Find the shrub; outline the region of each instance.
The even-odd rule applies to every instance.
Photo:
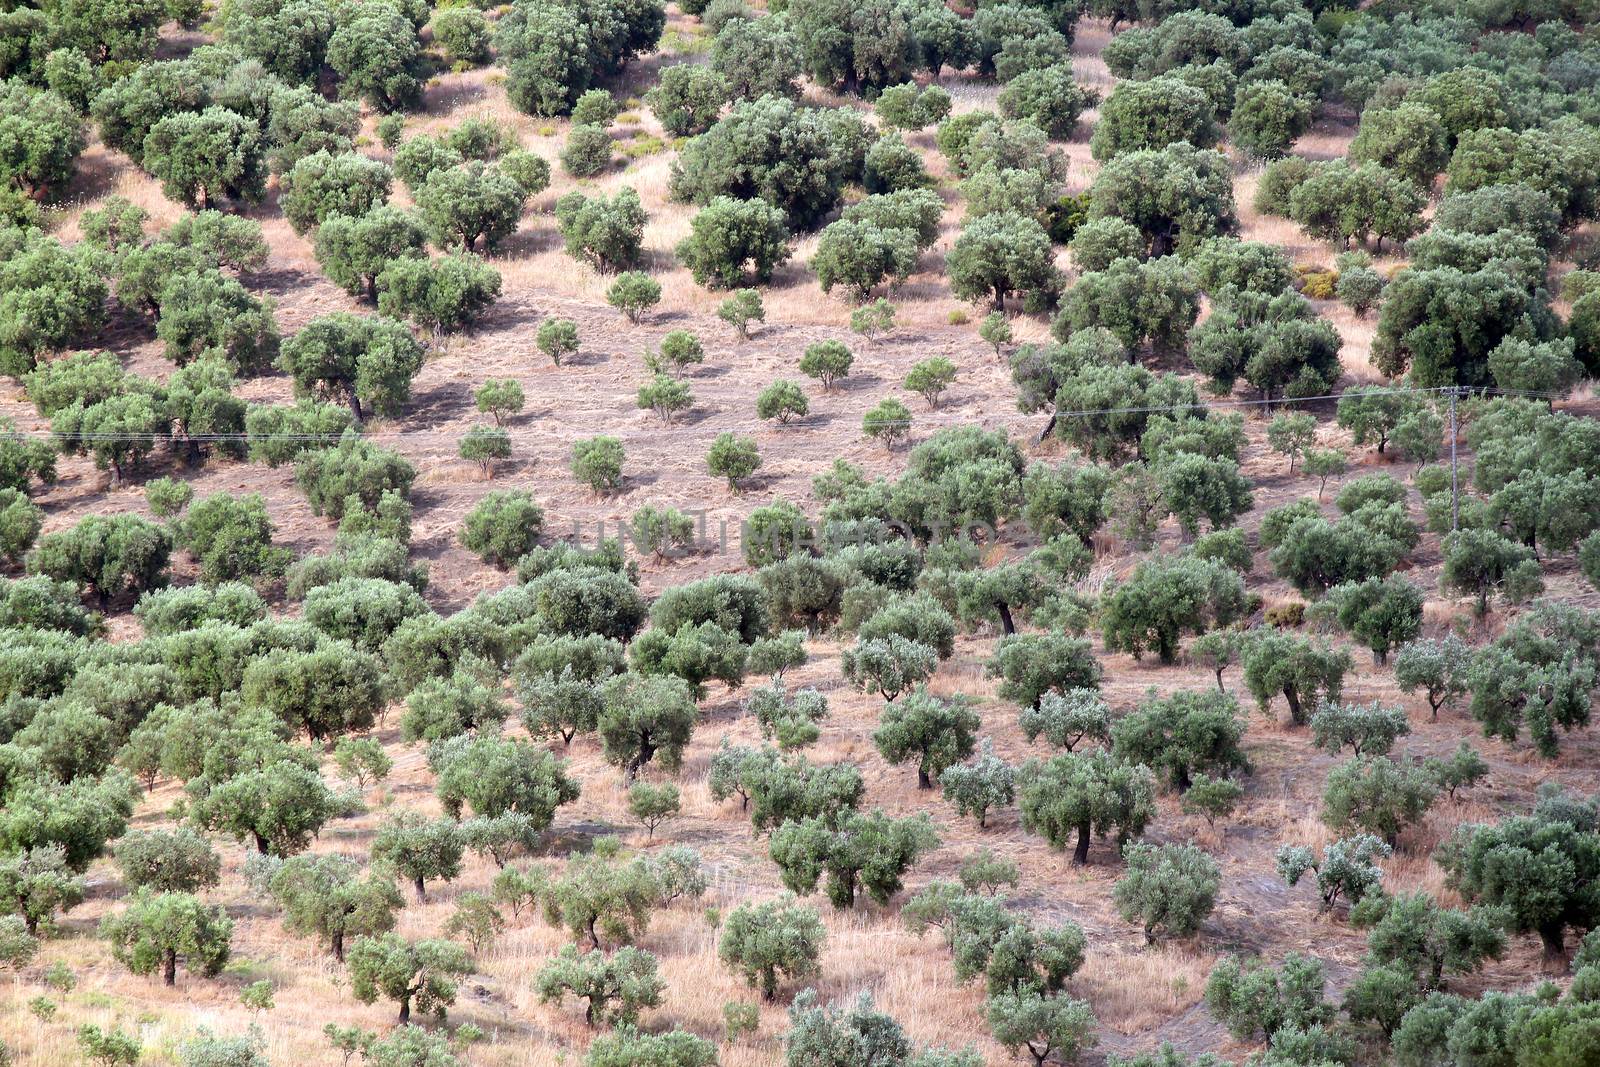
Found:
[[[1322,820],[1335,831],[1360,829],[1376,835],[1392,846],[1401,830],[1421,819],[1432,805],[1439,787],[1433,777],[1421,765],[1395,762],[1383,756],[1359,755],[1329,770],[1324,790]]]
[[[670,784],[655,785],[637,781],[628,791],[628,811],[631,816],[645,826],[649,837],[653,839],[654,832],[662,822],[675,817],[680,813],[680,798],[677,786]]]
[[[902,701],[893,702],[885,709],[873,739],[880,752],[889,763],[900,763],[916,759],[919,789],[929,789],[944,771],[972,754],[980,721],[964,700],[943,700],[919,689]]]
[[[740,438],[731,433],[724,432],[715,439],[707,456],[708,471],[713,475],[726,478],[731,491],[737,492],[739,480],[749,477],[762,464],[753,438]]]
[[[359,10],[337,27],[328,41],[327,62],[339,77],[339,93],[346,98],[361,97],[375,110],[386,113],[406,110],[418,101],[422,89],[423,63],[414,24],[399,11],[386,4]]]
[[[579,345],[576,325],[572,320],[562,319],[546,319],[540,326],[536,336],[536,343],[541,352],[550,357],[555,365],[560,366],[562,361],[578,351]]]
[[[567,193],[556,202],[555,211],[568,256],[591,263],[602,274],[630,266],[638,259],[642,245],[643,231],[647,218],[636,191],[625,186],[610,201],[602,197],[589,198],[577,192]]]
[[[887,448],[893,449],[897,443],[904,440],[909,436],[912,419],[910,411],[897,399],[887,398],[863,416],[862,431],[865,436],[883,441]]]
[[[502,568],[509,567],[535,547],[542,529],[543,511],[528,492],[521,490],[501,490],[487,493],[465,518],[460,536],[463,546],[487,562]]]
[[[620,274],[608,289],[606,296],[608,304],[620,310],[630,322],[639,323],[648,311],[659,303],[661,295],[661,285],[644,272],[630,271]]]
[[[280,179],[282,190],[280,200],[285,216],[297,233],[303,234],[336,215],[356,220],[387,201],[392,183],[392,173],[387,165],[352,152],[337,155],[321,150],[301,159]]]
[[[395,414],[409,398],[411,381],[423,363],[423,349],[401,324],[389,318],[362,317],[339,311],[313,320],[284,344],[279,363],[294,378],[297,392],[303,397],[345,401],[358,421],[368,408],[379,416]]]
[[[471,8],[449,8],[436,13],[432,20],[433,39],[443,50],[446,58],[456,63],[476,65],[489,59],[489,26],[481,11]]]
[[[514,379],[489,379],[475,392],[475,402],[478,412],[492,415],[497,424],[502,424],[511,416],[519,413],[523,410],[525,398],[522,386]]]
[[[1084,753],[1058,755],[1043,763],[1034,761],[1024,766],[1020,779],[1019,803],[1024,828],[1045,837],[1053,847],[1062,848],[1075,836],[1074,863],[1087,863],[1092,833],[1107,834],[1114,830],[1120,843],[1138,838],[1155,815],[1153,775],[1145,767],[1117,762],[1103,749]]]
[[[939,840],[925,814],[896,820],[879,810],[871,813],[851,812],[842,815],[831,825],[823,817],[787,821],[772,834],[768,853],[779,868],[786,889],[803,896],[815,892],[825,873],[827,897],[837,909],[850,908],[863,891],[881,906],[903,887],[903,875],[926,853],[936,847]]]
[[[576,442],[573,447],[572,469],[575,477],[601,495],[614,491],[621,486],[624,451],[621,442],[614,437],[601,436]]]
[[[757,904],[743,904],[733,910],[724,922],[719,936],[718,957],[724,964],[738,973],[751,988],[758,989],[766,1001],[774,1001],[781,983],[809,980],[819,972],[819,961],[826,934],[818,913],[786,899]]]
[[[639,388],[636,398],[637,407],[642,410],[653,410],[663,423],[670,423],[675,414],[688,409],[693,404],[693,398],[687,384],[664,373],[657,373],[652,380]]]
[[[560,154],[560,160],[567,173],[575,177],[584,178],[596,176],[608,168],[612,161],[613,146],[610,134],[601,125],[574,124],[569,132],[566,144]]]
[[[136,895],[125,910],[101,920],[100,935],[110,942],[114,956],[135,974],[146,975],[160,969],[165,985],[176,985],[176,969],[180,961],[190,973],[211,977],[221,972],[229,957],[233,925],[220,906],[207,906],[189,894],[175,893],[154,894],[147,892]]]
[[[274,527],[260,494],[239,496],[220,492],[195,503],[176,527],[179,542],[191,553],[200,565],[202,581],[214,583],[244,578],[272,577],[282,574],[292,559],[291,551],[271,545]]]
[[[144,141],[141,165],[162,182],[163,194],[192,208],[210,209],[223,199],[256,202],[264,196],[267,170],[259,128],[246,117],[215,105],[196,112],[183,112],[167,115],[152,126]]]
[[[783,211],[792,230],[810,230],[836,203],[849,168],[839,154],[844,140],[829,113],[798,108],[791,100],[775,95],[739,102],[708,130],[685,146],[672,176],[672,197],[706,205],[721,194],[743,199],[757,196]],[[736,87],[738,82],[723,65],[715,64]]]
[[[1195,845],[1162,845],[1133,844],[1125,852],[1127,872],[1115,885],[1113,896],[1124,920],[1141,924],[1147,944],[1163,936],[1183,938],[1194,934],[1211,911],[1221,882],[1221,870],[1216,861]]]
[[[691,219],[691,233],[677,248],[678,259],[692,272],[697,284],[715,288],[735,288],[748,282],[765,283],[790,254],[788,246],[789,233],[782,212],[761,200],[739,200],[719,195]]]
[[[350,951],[349,962],[352,994],[363,1003],[372,1004],[380,998],[396,1001],[399,1006],[398,1019],[402,1023],[409,1021],[412,1008],[442,1017],[457,994],[457,977],[472,973],[473,967],[465,950],[452,942],[428,939],[412,942],[392,933],[357,938]]]
[[[835,382],[847,376],[853,363],[853,355],[843,343],[831,340],[812,344],[807,347],[799,365],[801,372],[821,382],[825,390],[831,390]]]
[[[379,313],[395,318],[404,317],[434,334],[457,332],[474,322],[500,295],[502,281],[500,272],[477,256],[469,253],[448,255],[437,259],[403,258],[391,262],[375,279]]]
[[[134,515],[102,516],[90,515],[69,528],[42,537],[27,559],[29,572],[57,580],[73,582],[103,603],[164,585],[173,539],[171,532]]]
[[[1050,66],[1023,72],[1006,83],[999,94],[998,103],[1001,114],[1007,118],[1027,120],[1045,132],[1051,140],[1065,140],[1071,136],[1082,113],[1098,101],[1099,95],[1095,90],[1082,87],[1073,82],[1070,67]]]
[[[643,1008],[659,1006],[666,983],[658,976],[656,957],[629,945],[609,955],[597,949],[581,955],[569,944],[538,973],[534,982],[542,1003],[559,1003],[568,993],[586,1002],[585,1019],[591,1027],[619,1024],[633,1024]]]
[[[802,389],[791,381],[780,379],[763,388],[756,400],[756,414],[763,420],[775,419],[781,424],[786,424],[794,419],[803,417],[808,413],[809,403]]]
[[[713,68],[691,63],[679,63],[662,69],[657,85],[645,95],[645,100],[666,132],[673,137],[693,136],[704,132],[712,126],[729,96],[729,87],[725,79]]]
[[[751,322],[764,322],[765,314],[759,292],[754,289],[740,289],[721,303],[718,308],[718,317],[733,326],[741,339],[748,339]]]
[[[888,280],[895,284],[903,282],[915,266],[917,251],[915,236],[910,230],[894,227],[881,227],[873,222],[842,219],[828,225],[822,232],[811,266],[824,292],[830,292],[836,284],[844,286],[858,303],[866,301],[874,288]]]
[[[1002,310],[1006,296],[1015,293],[1034,295],[1053,294],[1058,281],[1049,236],[1036,220],[1001,211],[973,220],[965,226],[952,247],[947,260],[953,294],[963,300],[991,299],[995,310]]]
[[[477,463],[487,478],[491,477],[496,463],[509,458],[512,450],[509,434],[501,427],[474,425],[460,440],[458,450],[461,458]]]
[[[295,481],[311,504],[314,513],[341,520],[348,511],[377,511],[391,492],[403,502],[416,475],[415,469],[399,454],[380,447],[352,433],[346,433],[334,447],[306,451],[296,462]]]
[[[907,390],[922,395],[931,409],[937,409],[940,397],[954,380],[956,372],[954,364],[944,357],[934,357],[915,364],[903,383]]]

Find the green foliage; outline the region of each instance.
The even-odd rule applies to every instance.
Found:
[[[1122,763],[1101,748],[1090,752],[1058,755],[1046,761],[1031,760],[1021,768],[1019,804],[1024,828],[1045,837],[1052,847],[1063,849],[1075,834],[1074,863],[1087,863],[1092,835],[1106,836],[1114,831],[1119,848],[1140,836],[1155,816],[1153,776],[1147,767]]]
[[[765,314],[759,292],[753,289],[740,289],[721,303],[718,308],[718,317],[733,326],[741,339],[748,339],[751,322],[765,322]]]
[[[345,737],[336,742],[334,749],[335,764],[343,776],[355,782],[358,788],[364,789],[370,783],[382,782],[393,768],[393,762],[387,755],[378,741],[372,737],[361,738]]]
[[[629,789],[627,798],[629,814],[647,828],[648,836],[653,839],[654,832],[662,822],[678,816],[680,812],[680,796],[677,787],[669,783],[659,785],[643,782],[636,782]]]
[[[774,1000],[783,981],[803,981],[819,974],[819,958],[826,934],[818,915],[814,910],[781,899],[760,904],[744,904],[733,910],[723,924],[718,945],[718,958],[742,977],[749,986],[759,990],[766,1001]]]
[[[387,495],[394,494],[403,499],[416,475],[415,468],[397,453],[380,447],[348,431],[333,447],[310,450],[300,455],[295,468],[296,482],[311,504],[314,513],[337,519],[360,509],[379,510]]]
[[[1240,747],[1245,726],[1232,695],[1207,691],[1181,691],[1163,699],[1150,699],[1116,722],[1110,733],[1112,754],[1129,763],[1137,763],[1166,774],[1175,790],[1185,792],[1197,772],[1222,777],[1234,771],[1247,770],[1249,765]]]
[[[1185,142],[1198,148],[1209,148],[1216,143],[1220,135],[1211,101],[1204,91],[1176,77],[1160,77],[1145,81],[1120,83],[1103,102],[1090,144],[1094,158],[1102,162],[1124,153],[1163,148],[1174,143]]]
[[[782,96],[767,96],[735,103],[730,112],[685,146],[672,173],[671,192],[673,198],[706,205],[719,196],[762,199],[783,212],[791,230],[811,230],[837,202],[843,181],[850,176],[850,161],[841,157],[845,142],[828,111],[802,109]],[[739,94],[741,78],[724,63],[713,63]],[[760,75],[764,78],[774,77],[771,68]]]
[[[1426,639],[1414,641],[1401,648],[1394,660],[1395,679],[1403,692],[1423,690],[1435,720],[1440,709],[1453,703],[1468,691],[1468,674],[1472,661],[1472,649],[1456,635],[1448,635],[1440,640]]]
[[[423,363],[423,349],[400,323],[388,318],[355,316],[341,311],[312,320],[283,346],[279,365],[293,376],[298,395],[321,400],[344,400],[359,421],[369,409],[377,415],[394,415],[409,400],[411,381]]]
[[[6,254],[0,269],[0,372],[18,379],[33,369],[41,356],[60,350],[99,328],[105,320],[106,285],[97,266],[95,249],[88,246],[69,248],[34,231],[10,230],[10,236],[0,235],[0,246]]]
[[[66,851],[61,845],[46,845],[10,854],[0,859],[0,906],[4,906],[8,914],[17,918],[29,938],[51,931],[57,913],[67,911],[82,903],[85,895],[85,885],[68,864]]]
[[[987,815],[993,809],[1007,806],[1015,800],[1015,769],[994,753],[991,740],[985,737],[977,754],[970,762],[950,765],[939,775],[939,782],[946,800],[952,803],[959,815],[976,817],[980,829],[985,828]]]
[[[171,532],[136,515],[87,516],[71,527],[42,537],[27,558],[29,572],[72,583],[96,597],[103,604],[165,585],[173,540]]]
[[[1153,256],[1194,248],[1207,237],[1231,232],[1237,228],[1230,175],[1225,158],[1220,153],[1179,143],[1162,148],[1123,153],[1102,167],[1090,189],[1089,218],[1119,217],[1137,227],[1145,236]]]
[[[407,110],[420,100],[425,69],[415,25],[396,8],[381,3],[359,9],[343,20],[328,40],[327,63],[339,77],[339,95],[348,98],[361,98],[376,111],[387,113]]]
[[[666,983],[657,975],[656,958],[647,952],[626,945],[609,956],[597,949],[581,955],[569,944],[539,972],[535,980],[535,987],[543,1003],[559,1002],[568,994],[585,1001],[585,1020],[592,1026],[635,1023],[641,1009],[659,1006]]]
[[[943,356],[920,361],[909,371],[903,384],[907,390],[922,395],[932,409],[937,409],[939,398],[954,380],[956,373],[956,366]]]
[[[426,901],[426,879],[454,880],[459,874],[465,843],[460,825],[451,817],[429,822],[415,811],[404,811],[385,822],[373,839],[372,857],[412,883],[418,901]]]
[[[809,402],[801,388],[796,384],[785,379],[779,379],[762,389],[756,400],[756,414],[764,420],[775,420],[781,424],[786,424],[794,419],[804,417],[809,410]]]
[[[1247,637],[1242,658],[1245,684],[1265,712],[1274,697],[1281,695],[1287,703],[1293,725],[1306,725],[1312,712],[1325,701],[1337,701],[1341,693],[1344,676],[1351,668],[1350,654],[1290,633],[1271,629],[1255,631]]]
[[[584,1061],[585,1067],[639,1067],[643,1065],[663,1065],[667,1067],[712,1067],[717,1061],[716,1045],[679,1027],[657,1034],[642,1033],[632,1027],[623,1026],[597,1038],[591,1045]]]
[[[623,769],[627,781],[631,782],[644,766],[653,762],[670,771],[677,769],[698,720],[698,711],[692,698],[689,685],[683,678],[667,674],[640,675],[628,673],[608,681],[603,688],[603,702],[597,723],[604,757],[610,763]]]
[[[741,438],[729,432],[723,432],[713,442],[707,456],[708,473],[727,480],[730,491],[739,492],[739,481],[747,478],[761,466],[761,460],[754,439],[747,437]]]
[[[304,850],[323,825],[338,813],[338,802],[317,773],[300,763],[284,760],[261,769],[245,769],[213,786],[193,803],[190,814],[197,825],[229,834],[237,840],[253,842],[259,853],[286,856]],[[366,681],[374,685],[369,666]]]
[[[1419,764],[1395,762],[1384,756],[1370,756],[1361,754],[1329,770],[1324,789],[1322,820],[1334,830],[1341,831],[1357,828],[1379,836],[1392,846],[1401,831],[1422,818],[1436,797],[1438,786],[1431,774]]]
[[[380,314],[395,319],[406,318],[435,335],[459,331],[476,321],[501,293],[501,274],[475,254],[462,253],[435,259],[403,257],[391,261],[374,279]]]
[[[267,168],[258,126],[249,119],[225,108],[213,106],[200,111],[171,114],[154,123],[144,141],[141,164],[162,182],[163,193],[191,208],[208,209],[225,200],[255,202],[264,197]]]
[[[665,373],[656,373],[650,381],[639,387],[636,396],[636,405],[639,409],[653,411],[663,424],[670,424],[675,415],[690,408],[693,403],[693,396],[688,385],[684,382]]]
[[[1194,934],[1211,911],[1221,882],[1221,871],[1216,861],[1195,845],[1157,845],[1133,844],[1125,852],[1127,871],[1115,885],[1113,895],[1123,920],[1142,924],[1147,943],[1153,943],[1161,937],[1187,937]]]
[[[495,46],[500,64],[506,68],[508,93],[515,108],[534,115],[549,116],[567,113],[594,82],[613,75],[635,56],[652,51],[660,38],[666,19],[664,7],[658,3],[627,4],[614,2],[591,8],[565,2],[515,8],[496,23]]]
[[[297,232],[303,234],[337,215],[358,220],[387,201],[392,183],[392,173],[386,164],[352,153],[337,154],[321,151],[300,159],[292,169],[280,177],[282,189],[280,201],[286,217]]]
[[[883,89],[875,104],[875,112],[881,124],[887,128],[910,131],[920,130],[939,123],[947,117],[952,105],[950,94],[936,83],[921,87],[914,82],[907,82]]]
[[[910,411],[896,398],[887,398],[863,416],[862,431],[865,436],[883,441],[888,448],[893,449],[897,442],[905,440],[909,436],[912,419]]]
[[[555,211],[567,254],[578,260],[591,263],[600,272],[607,273],[631,266],[639,257],[647,217],[636,192],[630,187],[625,187],[609,200],[598,196],[591,198],[575,191],[566,194],[557,201]]]
[[[221,972],[229,957],[233,924],[220,906],[207,906],[191,895],[180,893],[155,894],[145,891],[135,895],[125,910],[108,916],[100,923],[100,936],[110,942],[114,956],[136,975],[149,975],[159,968],[165,985],[176,985],[176,968],[180,962],[192,974],[211,978]]]
[[[938,838],[925,814],[897,820],[878,810],[871,813],[853,811],[841,814],[835,821],[814,817],[787,821],[772,834],[768,853],[778,867],[786,889],[805,896],[817,891],[819,882],[826,878],[826,891],[831,903],[839,909],[852,907],[861,892],[882,906],[903,887],[903,875],[927,852],[937,846]]]
[[[1511,815],[1495,824],[1461,825],[1439,851],[1438,858],[1447,875],[1447,885],[1461,894],[1467,902],[1506,909],[1508,932],[1539,934],[1547,960],[1558,961],[1564,954],[1565,927],[1592,927],[1596,919],[1593,900],[1581,888],[1592,882],[1598,856],[1594,805],[1555,794],[1546,794],[1530,815]]]
[[[718,195],[693,217],[690,234],[677,248],[677,257],[690,271],[698,284],[712,288],[734,289],[749,283],[764,284],[770,280],[775,269],[788,259],[790,252],[788,245],[789,233],[783,212],[761,200],[740,200]]]
[[[916,762],[919,788],[930,789],[947,768],[972,755],[980,720],[964,699],[944,700],[920,688],[908,694],[905,700],[892,702],[884,710],[873,739],[883,757],[890,763]]]
[[[693,136],[705,132],[714,124],[730,93],[728,83],[716,69],[692,63],[679,63],[664,68],[655,87],[645,94],[645,100],[664,130],[673,137]]]
[[[536,545],[543,526],[544,512],[528,492],[521,490],[500,490],[486,494],[465,518],[460,535],[463,545],[489,563],[502,568],[510,567]]]
[[[341,856],[307,854],[286,859],[271,877],[267,890],[285,912],[287,927],[294,933],[315,938],[327,944],[337,960],[344,961],[346,940],[385,933],[392,929],[404,904],[389,875],[373,872],[360,879],[355,863]]]
[[[183,519],[175,524],[178,541],[199,562],[201,579],[209,584],[245,578],[256,579],[281,575],[288,565],[291,557],[289,550],[272,546],[272,537],[275,529],[260,494],[239,496],[219,492],[192,505]]]
[[[219,884],[221,859],[203,836],[188,828],[180,827],[172,830],[134,831],[119,841],[114,852],[125,885],[134,890],[147,888],[156,893],[193,893]]]
[[[811,266],[825,292],[831,292],[835,285],[844,286],[859,304],[868,300],[873,290],[887,280],[892,286],[903,282],[915,266],[918,249],[914,234],[909,230],[896,227],[882,227],[871,221],[842,219],[828,225],[822,232]]]
[[[1186,555],[1143,561],[1126,581],[1109,588],[1101,600],[1101,624],[1108,649],[1130,651],[1137,659],[1147,648],[1155,650],[1163,663],[1175,663],[1182,633],[1200,634],[1213,627],[1227,626],[1243,616],[1247,607],[1243,582],[1235,571],[1221,563]]]
[[[361,1003],[371,1004],[382,998],[399,1003],[399,1022],[408,1022],[413,1005],[420,1011],[444,1018],[447,1007],[455,1001],[458,978],[472,973],[474,968],[465,950],[450,941],[431,939],[408,941],[393,933],[358,937],[349,952],[351,991]]]
[[[560,153],[559,157],[563,167],[570,176],[581,178],[596,177],[610,167],[613,159],[613,143],[610,135],[602,125],[575,123],[569,131],[566,143]]]
[[[1002,310],[1006,296],[1013,294],[1025,295],[1032,299],[1048,299],[1057,289],[1059,283],[1049,236],[1035,219],[1000,211],[974,219],[965,226],[946,257],[952,291],[959,298],[969,300],[990,299],[996,310]]]
[[[639,271],[630,271],[620,274],[607,290],[607,303],[616,308],[632,323],[640,323],[648,311],[659,303],[661,295],[661,285],[648,275]]]
[[[1213,968],[1205,989],[1205,1001],[1209,1012],[1239,1040],[1249,1040],[1259,1033],[1271,1038],[1283,1030],[1305,1030],[1332,1022],[1335,1012],[1333,1006],[1324,1000],[1325,969],[1320,959],[1290,952],[1277,969],[1260,964],[1243,965],[1237,957],[1227,957]]]

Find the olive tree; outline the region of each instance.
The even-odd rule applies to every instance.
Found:
[[[717,948],[719,960],[738,974],[767,1001],[775,1000],[781,983],[810,980],[819,973],[819,962],[826,932],[815,910],[796,904],[787,898],[757,904],[743,904],[728,914],[721,927]]]
[[[380,998],[398,1002],[398,1022],[408,1023],[413,1008],[443,1018],[448,1007],[456,998],[458,978],[473,973],[474,967],[465,949],[450,941],[435,939],[409,941],[397,934],[387,932],[357,938],[349,950],[348,959],[352,993],[364,1004],[373,1004]]]
[[[1221,871],[1217,861],[1195,845],[1161,845],[1132,844],[1125,852],[1126,872],[1114,887],[1113,896],[1122,918],[1142,925],[1146,943],[1153,943],[1161,937],[1186,937],[1195,933],[1212,910],[1221,881]]]
[[[1155,816],[1154,779],[1148,767],[1123,763],[1102,749],[1085,753],[1067,753],[1042,762],[1033,760],[1023,766],[1019,778],[1019,802],[1024,828],[1045,837],[1052,847],[1063,848],[1075,837],[1073,863],[1087,864],[1092,836],[1115,833],[1119,846],[1139,837]]]
[[[135,974],[148,975],[160,969],[164,985],[174,986],[179,962],[191,973],[209,978],[221,973],[229,958],[233,924],[220,905],[207,906],[189,893],[154,893],[143,891],[135,895],[125,909],[102,920],[99,934],[111,944],[114,956]]]
[[[409,400],[412,381],[423,363],[423,349],[401,324],[389,318],[357,316],[340,311],[312,320],[283,345],[280,366],[294,378],[297,394],[317,399],[345,401],[358,421],[369,411],[379,415],[394,415]]]

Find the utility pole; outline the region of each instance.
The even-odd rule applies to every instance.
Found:
[[[1449,426],[1452,500],[1452,533],[1458,529],[1459,519],[1458,467],[1457,458],[1457,388],[1453,386],[1449,388]]]

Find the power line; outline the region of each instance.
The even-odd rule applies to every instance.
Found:
[[[297,442],[337,445],[344,434],[250,433],[223,433],[169,434],[136,431],[63,433],[50,430],[26,431],[12,429],[0,437],[55,441],[122,442],[154,444],[168,440],[197,443],[242,443]],[[1055,420],[1126,414],[1173,414],[1214,410],[1297,405],[1340,400],[1349,392],[1279,399],[1264,398],[1079,409],[1052,412]],[[1480,387],[1439,386],[1435,387],[1384,387],[1362,388],[1360,396],[1438,396],[1452,398],[1471,393],[1551,400],[1564,396],[1556,392]],[[356,430],[360,439],[372,441],[436,439],[453,443],[459,440],[460,433],[434,429],[381,429],[368,432]],[[874,426],[963,426],[999,418],[992,415],[975,419],[955,417],[874,421]],[[669,426],[656,430],[624,431],[618,435],[653,440],[667,436],[702,437],[714,434],[716,430]],[[531,430],[504,430],[511,440],[547,440],[552,434]]]

